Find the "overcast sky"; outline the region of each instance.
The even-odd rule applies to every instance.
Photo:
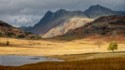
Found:
[[[28,26],[32,25],[31,26],[37,23],[43,16],[48,10],[55,11],[59,9],[76,10],[80,10],[84,11],[86,9],[90,6],[92,5],[99,4],[106,7],[110,8],[114,10],[120,10],[125,11],[125,0],[0,0],[0,20],[6,21],[7,22],[14,26],[18,26],[16,27],[23,26]]]

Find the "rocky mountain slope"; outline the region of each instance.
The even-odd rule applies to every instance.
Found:
[[[67,20],[67,21],[62,24],[55,27],[50,30],[46,33],[42,35],[42,38],[50,38],[55,36],[62,35],[66,34],[69,30],[74,29],[75,29],[84,25],[87,23],[91,22],[92,21],[94,20],[89,18],[88,18],[74,17]]]
[[[104,7],[100,5],[92,5],[94,6],[90,6],[87,10],[83,11],[85,12],[81,11],[67,11],[63,9],[61,9],[55,12],[48,11],[45,15],[40,21],[41,22],[37,23],[34,27],[31,27],[24,30],[26,30],[38,35],[42,36],[44,38],[48,38],[59,35],[62,35],[66,33],[71,29],[74,29],[82,26],[86,23],[90,22],[91,20],[91,19],[95,19],[102,16],[117,15],[123,15],[121,16],[125,15],[125,12],[121,11],[114,11],[105,7]],[[88,22],[86,22],[86,18],[87,20]],[[85,22],[83,21],[81,20],[85,20]],[[89,22],[88,19],[90,19],[90,20]],[[74,23],[75,21],[75,25]]]
[[[0,20],[0,37],[6,37],[19,38],[30,38],[36,36],[32,34],[31,33],[25,32],[22,30],[18,28],[12,26],[7,23]]]
[[[39,35],[43,35],[44,34],[50,30],[54,27],[59,26],[57,25],[62,25],[64,23],[69,19],[75,16],[83,17],[87,17],[84,15],[85,14],[80,11],[72,11],[74,12],[70,11],[67,11],[63,9],[62,9],[60,10],[59,10],[55,12],[48,11],[45,15],[40,21],[40,22],[33,27],[31,31],[32,32]]]
[[[75,29],[71,30],[66,34],[60,37],[69,37],[72,38],[70,37],[75,38],[81,37],[79,38],[90,37],[95,35],[104,36],[125,36],[125,16],[105,16],[101,17],[97,19],[90,23],[86,24],[82,27]]]

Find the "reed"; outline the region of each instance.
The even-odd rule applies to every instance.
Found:
[[[104,58],[96,59],[88,60],[76,61],[72,61],[58,62],[43,62],[39,63],[31,64],[26,65],[17,67],[12,67],[0,66],[0,70],[125,70],[125,57],[115,57],[117,58],[113,57],[115,58]]]

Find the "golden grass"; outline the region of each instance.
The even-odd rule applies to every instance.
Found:
[[[108,46],[110,41],[104,42],[103,40],[89,39],[83,39],[68,41],[52,40],[23,40],[7,38],[0,38],[0,55],[5,55],[9,54],[22,55],[41,56],[50,56],[64,59],[70,61],[60,62],[47,62],[32,64],[16,67],[10,67],[0,66],[0,70],[125,70],[125,57],[121,57],[125,55],[124,54],[124,52],[123,53],[123,54],[119,53],[108,53],[105,55],[104,56],[103,52],[108,52],[107,49]],[[118,42],[119,48],[117,51],[125,51],[125,43],[123,40],[122,42]],[[101,56],[101,58],[92,59],[88,60],[83,60],[90,56],[99,57]],[[98,47],[98,41],[103,42],[101,46],[102,47]],[[72,55],[75,54],[82,54],[87,53],[91,53],[92,54],[82,55]],[[6,41],[9,41],[10,43],[10,45],[8,46],[6,45]],[[61,56],[53,56],[55,55],[63,55]],[[97,53],[99,52],[99,54],[94,54],[93,53]],[[106,56],[114,56],[112,57],[108,57]],[[66,56],[66,55],[70,55],[71,56]]]
[[[104,52],[108,52],[107,48],[109,44],[109,42],[104,42],[103,40],[89,39],[83,39],[68,41],[52,40],[21,40],[17,39],[5,38],[0,38],[0,54],[4,54],[2,55],[8,54],[23,55],[39,56],[46,56],[61,55],[79,54],[86,53]],[[125,42],[117,44],[119,45],[119,49],[116,51],[124,51],[125,49]],[[102,47],[98,47],[98,45],[97,41],[99,41],[103,42],[101,46]],[[6,41],[9,41],[10,43],[10,45],[8,46],[6,45]]]
[[[79,54],[67,55],[63,55],[51,56],[48,57],[52,58],[56,58],[67,61],[74,61],[87,60],[95,59],[100,58],[105,58],[118,57],[125,57],[124,54],[125,56],[125,52],[124,51],[122,52],[112,52],[98,53],[87,53]]]

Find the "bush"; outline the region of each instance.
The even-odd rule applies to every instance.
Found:
[[[17,38],[25,38],[25,35],[18,35]]]
[[[12,37],[16,35],[12,32],[8,32],[5,34],[9,37]]]
[[[117,42],[111,42],[109,45],[108,49],[109,51],[113,51],[118,49],[118,45]]]
[[[10,42],[8,41],[7,40],[6,45],[10,45]]]
[[[31,36],[30,39],[33,39],[38,40],[42,38],[39,36]]]
[[[0,37],[4,36],[3,35],[1,31],[0,33]]]

